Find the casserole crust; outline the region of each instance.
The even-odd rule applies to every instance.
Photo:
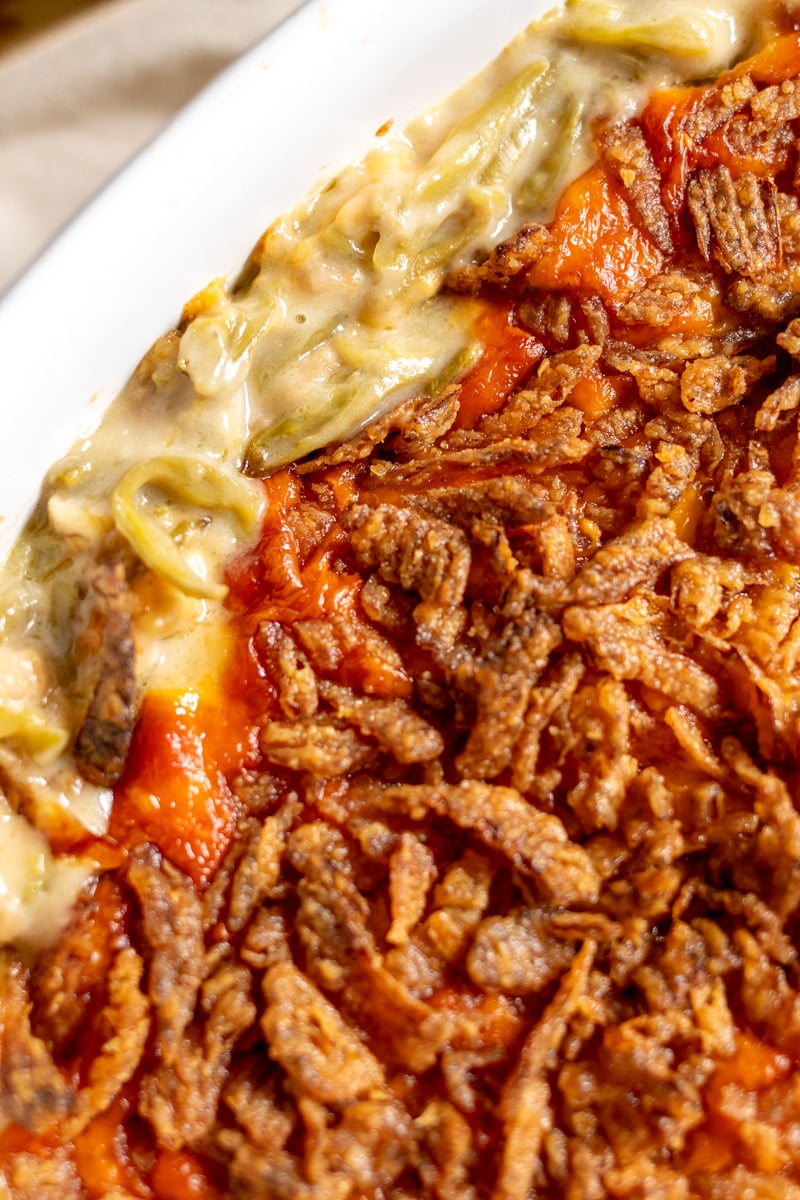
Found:
[[[447,297],[463,297],[483,352],[458,379],[411,396],[349,437],[282,466],[251,455],[249,479],[161,457],[119,491],[129,522],[161,508],[165,486],[200,508],[208,487],[226,493],[231,520],[256,532],[225,558],[224,578],[208,581],[188,552],[194,532],[174,524],[142,566],[137,524],[105,533],[75,599],[66,699],[80,772],[91,787],[114,792],[108,828],[95,834],[36,809],[36,792],[10,751],[0,761],[8,797],[46,827],[58,863],[91,854],[95,866],[58,938],[34,956],[7,947],[0,963],[0,1094],[8,1124],[0,1136],[0,1162],[9,1196],[380,1198],[650,1197],[789,1198],[800,1195],[797,950],[800,820],[796,807],[800,510],[797,492],[800,224],[797,204],[800,35],[790,31],[708,85],[656,90],[641,111],[595,126],[595,160],[564,189],[550,220],[525,223],[478,262],[454,264],[445,281]],[[133,638],[163,586],[219,608],[212,672],[137,693]],[[142,371],[173,370],[174,347],[160,345]]]

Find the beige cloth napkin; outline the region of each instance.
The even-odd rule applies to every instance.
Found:
[[[215,75],[302,4],[302,0],[115,0],[92,8],[0,57],[0,294],[82,205]]]

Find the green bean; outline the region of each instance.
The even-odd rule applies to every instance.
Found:
[[[279,419],[253,436],[246,450],[244,468],[246,474],[257,477],[264,477],[280,467],[302,457],[327,444],[343,440],[374,416],[387,395],[402,387],[422,383],[431,371],[432,359],[428,357],[418,360],[393,359],[383,364],[383,369],[374,375],[366,369],[352,369],[330,383],[324,396],[315,395],[300,409]]]
[[[643,51],[656,51],[680,58],[697,60],[703,72],[717,72],[727,65],[733,53],[731,24],[727,13],[705,10],[691,0],[673,0],[670,17],[662,18],[661,3],[632,2],[610,3],[606,0],[568,0],[566,15],[566,30],[577,41],[616,46]]]
[[[529,126],[535,126],[537,102],[550,69],[546,61],[538,61],[527,66],[485,103],[458,125],[435,154],[400,203],[400,228],[403,215],[411,218],[415,226],[414,234],[407,239],[397,235],[379,237],[373,256],[374,267],[379,271],[402,272],[428,245],[429,239],[446,220],[463,206],[469,183],[491,187],[498,182],[500,162],[507,175],[533,137]]]
[[[481,357],[483,347],[477,342],[473,342],[458,353],[447,363],[441,372],[432,378],[427,389],[428,393],[433,397],[440,395],[445,389],[468,373]]]
[[[535,116],[543,84],[548,75],[548,62],[537,61],[528,65],[484,104],[459,123],[433,157],[427,168],[421,172],[411,191],[410,204],[431,205],[445,199],[452,208],[454,194],[491,165],[495,158],[505,147],[509,148],[526,140],[526,130]]]
[[[539,120],[544,110],[544,100],[554,81],[554,73],[548,70],[534,77],[528,93],[523,96],[524,106],[510,127],[506,136],[500,140],[479,178],[480,186],[487,188],[493,185],[507,187],[509,179],[517,165],[537,138],[539,131]]]
[[[203,579],[187,564],[171,535],[155,516],[147,512],[142,493],[146,487],[157,487],[183,501],[211,510],[224,510],[232,513],[244,530],[249,530],[259,518],[263,503],[261,491],[235,471],[194,458],[171,456],[163,456],[148,460],[131,468],[118,483],[113,494],[112,504],[115,523],[144,563],[189,596],[220,600],[227,592],[226,585]]]
[[[323,323],[306,332],[303,324],[299,324],[288,331],[282,340],[276,339],[276,344],[270,347],[269,355],[264,358],[270,376],[274,377],[283,370],[325,344],[342,328],[345,318],[343,314],[336,313]]]
[[[375,236],[370,229],[365,229],[363,235],[359,238],[345,231],[335,219],[317,235],[320,243],[335,256],[357,263],[366,263],[372,248],[367,245]]]
[[[401,292],[417,279],[436,273],[444,272],[463,248],[468,245],[486,229],[489,223],[489,210],[496,212],[501,205],[506,207],[508,200],[505,190],[498,193],[493,204],[490,196],[482,190],[472,196],[472,212],[469,219],[464,219],[452,234],[448,237],[446,227],[441,231],[443,235],[438,239],[433,239],[415,255],[408,265],[407,273]]]
[[[281,418],[254,435],[247,448],[243,470],[249,475],[260,478],[326,445],[340,442],[353,435],[354,429],[364,426],[386,408],[389,397],[402,388],[407,391],[416,387],[421,392],[436,395],[457,378],[466,373],[480,355],[480,347],[474,343],[456,353],[436,374],[434,355],[429,355],[418,359],[388,356],[381,364],[369,361],[380,356],[375,349],[350,347],[350,363],[359,365],[333,384],[324,399],[314,395],[302,409]]]
[[[518,192],[518,203],[528,211],[536,211],[552,204],[563,188],[568,167],[574,161],[573,152],[583,131],[586,102],[585,98],[572,98],[568,103],[549,140],[549,151],[521,185]]]
[[[261,305],[256,315],[248,316],[225,299],[215,311],[200,315],[190,322],[181,338],[179,364],[181,368],[191,379],[199,395],[212,395],[223,386],[233,385],[253,346],[270,324],[275,307],[273,300]]]

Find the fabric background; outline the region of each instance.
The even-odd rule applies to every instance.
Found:
[[[86,7],[21,39],[16,29],[0,51],[0,294],[60,229],[101,186],[166,124],[206,83],[302,4],[300,0],[95,0]],[[0,5],[0,18],[10,9]]]

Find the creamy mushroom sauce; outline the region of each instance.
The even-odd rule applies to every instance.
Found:
[[[180,325],[156,344],[95,429],[49,472],[35,515],[6,564],[0,582],[0,782],[0,939],[37,947],[56,935],[94,862],[52,854],[45,835],[66,809],[96,835],[106,828],[112,793],[81,781],[70,758],[71,712],[59,670],[69,648],[79,582],[114,524],[114,491],[137,464],[169,454],[256,476],[330,441],[341,441],[403,398],[438,386],[467,369],[480,349],[473,327],[474,301],[440,293],[447,271],[484,254],[523,219],[547,220],[560,191],[588,164],[592,120],[630,114],[657,85],[711,77],[757,47],[771,31],[767,14],[754,0],[670,0],[575,0],[521,33],[485,71],[400,134],[388,136],[309,199],[271,224],[233,284],[215,281],[186,306]],[[136,504],[169,534],[198,583],[193,596],[151,571],[141,576],[136,633],[139,688],[178,686],[212,673],[224,650],[226,618],[219,585],[223,566],[252,536],[225,506],[196,503],[155,485],[136,495]]]

